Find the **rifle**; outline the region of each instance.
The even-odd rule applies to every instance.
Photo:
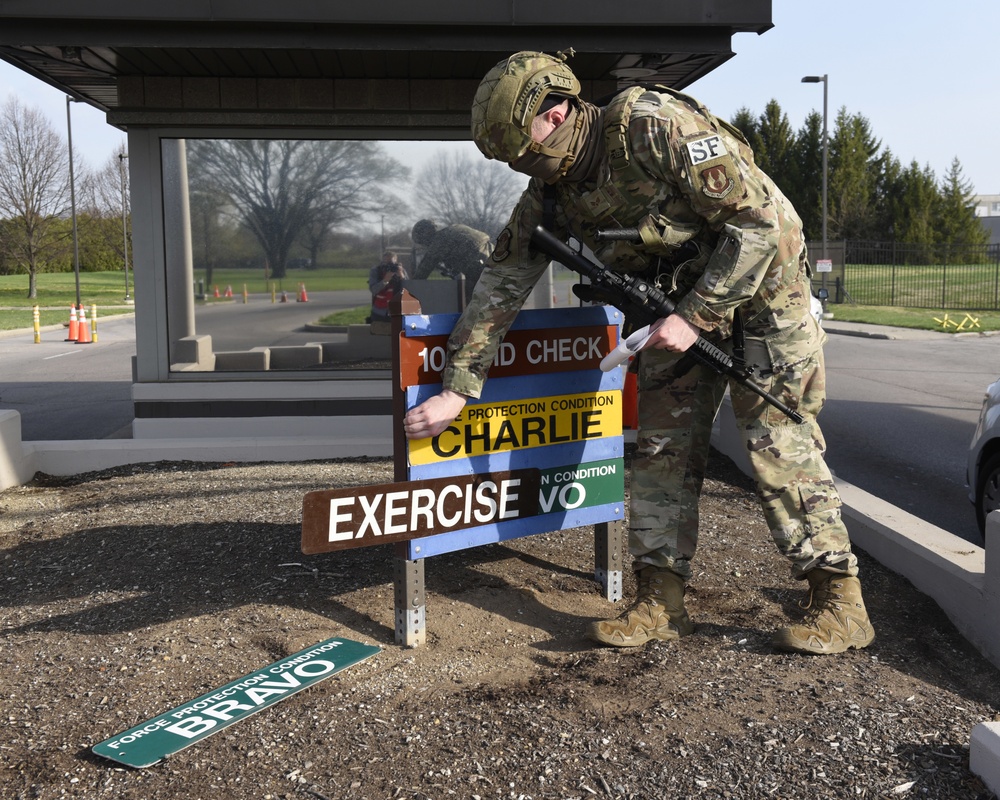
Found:
[[[588,278],[593,285],[631,320],[648,324],[674,313],[675,305],[661,290],[644,280],[626,273],[616,273],[578,253],[541,226],[536,226],[531,238],[531,245],[568,268]],[[751,380],[752,369],[745,366],[738,366],[731,356],[700,335],[688,352],[696,361],[733,380],[756,394],[797,423],[805,422],[803,416]],[[627,238],[635,233],[631,231],[616,231],[606,238]]]

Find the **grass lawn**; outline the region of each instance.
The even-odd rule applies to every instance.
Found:
[[[950,333],[1000,331],[1000,311],[968,311],[922,309],[885,306],[868,306],[843,303],[844,304],[829,304],[828,309],[833,315],[833,321],[854,322],[909,328],[943,331]]]
[[[68,323],[70,309],[76,299],[75,273],[64,273],[42,273],[37,276],[37,298],[28,299],[28,276],[24,274],[0,276],[0,330],[32,329],[33,324],[33,306],[40,306],[40,327]],[[134,312],[133,306],[125,303],[125,281],[123,272],[81,272],[80,277],[80,298],[90,318],[94,304],[98,310],[98,319]],[[129,290],[130,296],[134,295],[130,271]]]
[[[32,307],[40,306],[40,326],[68,323],[70,308],[76,298],[75,275],[68,273],[40,273],[37,282],[37,299],[27,299],[28,278],[25,274],[0,277],[0,330],[30,329],[32,325]],[[963,311],[907,308],[890,306],[843,304],[829,304],[834,320],[952,332],[1000,331],[1000,311]],[[235,296],[241,294],[245,283],[249,292],[296,291],[303,282],[309,291],[331,291],[367,288],[367,269],[330,269],[326,270],[294,270],[281,282],[266,283],[260,273],[243,270],[216,271],[212,284],[204,288],[210,296],[216,284],[222,293],[230,285]],[[125,292],[124,274],[120,272],[81,272],[80,277],[80,297],[90,317],[94,305],[98,306],[98,319],[134,312],[133,306],[123,303]],[[320,320],[326,324],[362,324],[370,311],[367,305],[336,312]],[[129,293],[134,296],[130,273]]]

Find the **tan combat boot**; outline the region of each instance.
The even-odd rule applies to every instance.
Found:
[[[639,646],[651,640],[671,641],[693,632],[693,626],[683,605],[684,579],[669,570],[648,565],[636,572],[638,586],[636,601],[617,618],[592,622],[587,629],[588,637],[601,644],[622,647]]]
[[[802,622],[776,631],[773,638],[773,646],[780,650],[816,654],[838,653],[851,649],[862,649],[874,640],[874,632],[865,607],[858,578],[814,569],[806,575],[810,588],[809,600],[803,607],[810,611]]]

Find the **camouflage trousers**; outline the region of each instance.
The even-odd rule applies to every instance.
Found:
[[[767,363],[763,377],[755,375],[757,383],[805,416],[805,422],[798,425],[750,391],[734,383],[729,389],[738,429],[744,433],[761,509],[778,550],[790,561],[794,578],[818,568],[853,576],[857,575],[857,564],[840,511],[841,501],[823,456],[826,444],[815,418],[825,402],[825,374],[822,349],[772,375],[763,343],[747,340],[748,363]],[[729,380],[707,368],[664,350],[645,350],[639,360],[639,420],[638,451],[633,464],[630,499],[629,548],[638,565],[650,564],[669,569],[688,579],[698,540],[698,503],[709,453],[712,424],[723,398]]]

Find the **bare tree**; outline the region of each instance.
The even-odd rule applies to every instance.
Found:
[[[212,285],[214,278],[214,270],[220,262],[224,245],[231,232],[232,225],[228,231],[223,222],[232,210],[224,193],[214,188],[199,186],[190,190],[190,210],[194,251],[193,255],[195,266],[205,270],[205,284]]]
[[[406,182],[409,171],[387,156],[378,142],[353,141],[254,140],[189,140],[190,175],[193,191],[217,190],[223,194],[262,247],[270,274],[277,279],[285,276],[289,252],[294,242],[318,215],[327,220],[327,227],[340,225],[386,207],[393,200],[385,187],[395,180]]]
[[[68,152],[64,142],[39,110],[22,105],[15,97],[10,97],[0,109],[0,215],[10,218],[4,245],[9,251],[10,261],[19,265],[29,276],[28,299],[37,299],[37,274],[65,245],[55,233],[60,215],[65,212],[68,198]]]
[[[424,215],[444,224],[462,224],[487,233],[492,239],[502,230],[515,203],[526,185],[526,178],[511,171],[505,164],[472,156],[452,150],[439,152],[421,169],[416,183],[418,194],[416,203]]]
[[[130,195],[129,174],[124,146],[111,154],[100,169],[85,175],[82,181],[80,194],[83,217],[95,228],[93,235],[101,247],[114,253],[124,266],[125,258],[126,234],[131,240],[130,219]],[[123,232],[123,218],[126,230]]]

